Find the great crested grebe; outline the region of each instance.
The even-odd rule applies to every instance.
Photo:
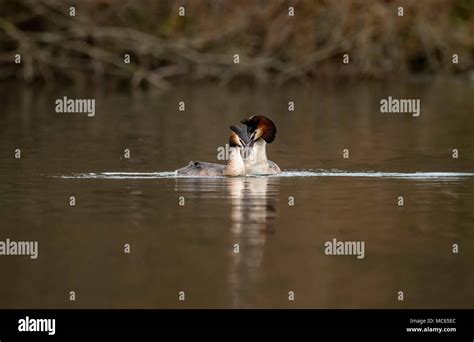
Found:
[[[248,140],[244,134],[241,135],[246,141],[243,140],[238,134],[240,131],[233,126],[230,127],[233,131],[229,139],[229,159],[226,165],[198,161],[194,162],[192,161],[186,166],[177,170],[176,171],[177,175],[202,177],[211,176],[245,176],[246,172],[244,162],[241,154],[243,149],[248,142]]]
[[[240,121],[247,126],[247,133],[249,137],[249,142],[246,147],[250,147],[250,152],[247,158],[244,159],[246,174],[262,175],[279,174],[281,171],[277,164],[267,159],[266,152],[266,145],[272,143],[275,139],[277,130],[273,121],[266,117],[261,115],[254,115],[247,119]]]

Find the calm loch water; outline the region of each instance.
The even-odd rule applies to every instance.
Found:
[[[426,82],[324,84],[307,86],[295,85],[277,88],[225,88],[209,85],[181,86],[165,94],[129,94],[89,89],[32,89],[13,84],[2,87],[2,109],[0,115],[0,239],[39,241],[39,259],[32,260],[24,256],[0,256],[0,308],[472,308],[474,304],[474,177],[469,175],[420,177],[364,176],[365,171],[410,174],[416,172],[474,173],[474,83],[460,80],[439,80]],[[284,177],[255,177],[199,179],[174,177],[167,174],[193,160],[216,162],[217,148],[225,144],[230,133],[228,126],[253,113],[264,113],[273,118],[279,129],[276,141],[267,148],[268,156],[287,172]],[[420,98],[422,114],[418,119],[406,114],[380,114],[380,98]],[[56,114],[54,100],[63,97],[96,99],[96,115],[91,118],[84,114]],[[325,241],[364,241],[365,257],[325,255]],[[346,178],[330,174],[341,171],[354,172]],[[69,291],[76,291],[76,302],[69,302]],[[185,112],[178,111],[178,101],[185,101]],[[295,112],[288,112],[288,101],[295,102]],[[404,302],[397,301],[397,291],[404,291]],[[452,149],[459,149],[459,159],[452,159]],[[76,206],[69,206],[69,196],[76,196]],[[404,207],[397,206],[398,196],[404,196]],[[130,149],[131,159],[123,158],[124,149]],[[14,159],[15,149],[21,149],[21,159]],[[294,291],[295,301],[288,301],[288,291]],[[178,301],[178,292],[185,292],[185,301]],[[343,149],[349,149],[349,159],[342,158]],[[130,254],[124,253],[124,244],[130,244]],[[460,246],[457,254],[451,252],[455,243]],[[237,243],[240,253],[233,253]]]

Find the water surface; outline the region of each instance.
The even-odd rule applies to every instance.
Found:
[[[420,82],[295,85],[278,88],[222,88],[211,85],[183,86],[165,94],[126,94],[113,91],[69,88],[35,89],[13,84],[1,89],[4,101],[0,121],[0,240],[39,240],[39,258],[1,256],[0,308],[320,308],[471,308],[474,304],[474,277],[472,273],[474,250],[474,149],[473,84],[459,80]],[[216,162],[217,148],[228,141],[228,126],[253,113],[266,113],[278,123],[278,139],[268,147],[268,156],[286,172],[277,177],[195,178],[177,177],[171,172],[193,160]],[[380,115],[379,99],[389,97],[420,98],[422,113],[418,119],[405,114]],[[54,100],[63,96],[96,99],[96,116],[54,113]],[[324,255],[324,243],[332,240],[365,241],[365,258]],[[186,101],[186,111],[178,112],[178,101]],[[295,112],[287,112],[288,101],[295,101]],[[403,303],[396,299],[400,289],[406,294]],[[76,302],[69,302],[70,290],[76,291]],[[178,301],[178,291],[185,291],[186,301]],[[452,148],[459,149],[459,159],[452,159]],[[14,159],[14,151],[21,148],[22,159]],[[76,206],[69,206],[69,196],[76,196]],[[459,244],[459,254],[452,254],[452,244]],[[288,301],[288,291],[295,291],[295,301]],[[131,159],[123,158],[124,149],[130,149]],[[397,206],[398,196],[404,196],[404,206]],[[342,150],[349,149],[349,159],[342,158]],[[130,255],[123,252],[126,243],[131,245]],[[240,253],[233,253],[237,243]]]

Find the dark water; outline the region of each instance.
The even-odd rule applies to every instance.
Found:
[[[39,259],[32,260],[24,256],[0,256],[0,308],[300,308],[472,308],[474,304],[474,177],[367,177],[362,174],[349,177],[313,176],[303,177],[303,170],[334,169],[355,172],[474,172],[474,84],[460,80],[441,80],[425,82],[294,85],[281,88],[223,88],[207,85],[179,87],[165,94],[127,94],[89,89],[30,89],[14,84],[3,86],[0,119],[0,240],[39,240]],[[255,113],[265,113],[274,119],[279,129],[277,140],[268,147],[268,156],[287,172],[287,177],[263,177],[196,179],[167,177],[128,177],[126,173],[170,172],[192,160],[216,162],[217,148],[227,142],[229,124]],[[378,101],[389,96],[421,99],[421,115],[418,119],[406,114],[380,114]],[[54,100],[63,96],[96,99],[96,115],[92,119],[83,114],[56,114]],[[331,240],[365,241],[365,257],[324,255],[324,243]],[[124,172],[121,177],[75,178],[76,173]],[[295,112],[287,111],[288,101],[295,101]],[[69,302],[69,291],[76,291],[76,302]],[[178,101],[185,101],[186,111],[178,111]],[[459,149],[459,159],[452,159],[452,148]],[[397,196],[404,196],[404,207],[397,206]],[[351,151],[348,159],[341,158],[343,148]],[[123,149],[130,149],[131,159],[123,158]],[[69,196],[76,196],[76,206],[69,206]],[[178,291],[185,291],[185,301],[178,301]],[[288,301],[288,291],[295,291],[295,301]],[[21,149],[21,160],[13,157],[16,148]],[[452,253],[453,243],[459,244],[459,254]],[[404,291],[404,301],[397,301],[398,291]],[[130,255],[123,252],[127,242],[131,247]],[[180,195],[185,199],[185,206],[179,206]],[[239,244],[240,253],[234,253],[234,245]],[[289,196],[294,197],[294,206],[289,205]]]

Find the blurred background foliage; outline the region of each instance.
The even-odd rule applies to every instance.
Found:
[[[305,81],[320,77],[365,78],[388,78],[406,75],[447,74],[472,74],[474,69],[474,0],[299,0],[292,1],[208,0],[79,0],[75,1],[53,0],[0,0],[0,80],[20,79],[26,82],[46,81],[82,83],[97,82],[109,82],[126,87],[149,87],[166,88],[178,81],[209,80],[227,83],[232,81],[269,82],[283,83],[292,80]],[[14,64],[15,54],[21,54],[22,64]],[[349,54],[350,64],[344,65],[342,60],[345,53]],[[294,7],[295,17],[288,16],[289,6]],[[234,64],[234,54],[240,54],[240,64]],[[130,54],[130,64],[124,63],[124,54]],[[458,55],[459,63],[453,64],[453,53]],[[185,10],[185,16],[178,16],[181,5]],[[70,6],[75,6],[75,16],[70,16]],[[399,6],[403,7],[404,16],[397,15]]]

